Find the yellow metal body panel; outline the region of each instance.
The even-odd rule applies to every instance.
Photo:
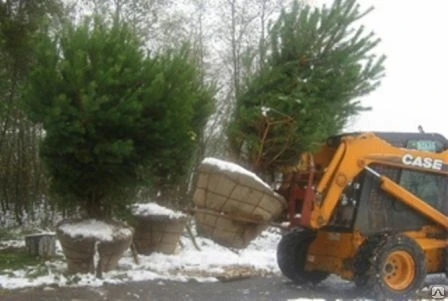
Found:
[[[313,270],[318,270],[336,274],[346,279],[351,279],[352,277],[351,262],[354,257],[359,246],[362,242],[364,238],[356,233],[328,232],[320,229],[317,233],[316,238],[310,246],[308,250],[306,261],[306,269]]]

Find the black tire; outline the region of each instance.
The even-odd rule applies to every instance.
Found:
[[[396,235],[385,236],[380,239],[378,244],[374,249],[370,258],[368,268],[365,274],[367,292],[372,292],[377,298],[389,298],[403,300],[412,296],[423,286],[426,276],[425,256],[423,251],[415,241],[407,236],[398,234]]]
[[[315,237],[314,233],[309,230],[297,229],[284,234],[281,239],[277,248],[277,262],[280,269],[284,276],[285,276],[291,280],[296,284],[303,284],[310,283],[314,285],[324,280],[329,275],[327,272],[319,271],[308,271],[304,270],[308,248],[313,241]]]
[[[368,237],[359,247],[354,258],[353,267],[353,281],[359,290],[365,290],[368,283],[368,277],[367,273],[369,269],[370,265],[370,261],[376,248],[385,235],[383,234]]]

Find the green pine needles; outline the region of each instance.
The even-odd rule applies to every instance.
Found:
[[[284,167],[296,164],[301,154],[312,150],[329,136],[340,132],[351,117],[368,108],[363,107],[359,101],[359,97],[366,95],[377,88],[384,73],[384,56],[376,57],[372,51],[380,41],[371,33],[365,33],[365,29],[358,21],[372,10],[361,11],[355,0],[336,0],[330,8],[312,8],[308,6],[301,6],[297,0],[288,12],[284,11],[271,28],[266,60],[255,74],[248,78],[237,101],[235,116],[228,129],[232,149],[236,158],[243,162],[251,169],[262,173],[276,171]]]
[[[41,144],[40,153],[50,177],[52,190],[63,207],[84,209],[87,216],[97,218],[110,217],[124,209],[133,198],[138,187],[152,180],[160,178],[173,181],[185,175],[190,165],[197,141],[194,137],[200,135],[212,108],[213,90],[201,83],[199,71],[192,61],[187,48],[151,56],[144,51],[141,42],[131,28],[123,24],[108,25],[97,19],[76,26],[71,24],[55,37],[43,36],[37,46],[36,67],[30,75],[25,104],[26,111],[32,120],[44,124],[45,136]]]

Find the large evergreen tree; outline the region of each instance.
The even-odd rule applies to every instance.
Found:
[[[201,130],[210,111],[212,100],[212,91],[201,84],[199,72],[191,62],[187,48],[180,50],[151,55],[147,54],[134,31],[127,26],[119,23],[109,25],[97,19],[77,25],[70,25],[55,37],[43,37],[37,47],[37,62],[35,70],[31,72],[25,106],[29,115],[34,121],[42,123],[46,133],[41,146],[41,155],[51,178],[51,188],[63,205],[71,207],[81,205],[89,217],[107,217],[125,208],[126,202],[132,200],[139,185],[155,179],[175,180],[186,173],[195,145],[195,137]]]
[[[266,61],[254,76],[248,79],[238,99],[234,118],[229,127],[229,136],[235,156],[250,168],[260,172],[272,172],[282,167],[296,164],[301,153],[312,150],[329,136],[342,130],[349,118],[368,108],[362,107],[359,98],[373,91],[379,84],[384,72],[383,62],[385,56],[377,57],[371,52],[380,41],[371,33],[365,33],[365,28],[358,22],[371,10],[361,11],[355,0],[335,0],[331,7],[314,8],[300,5],[296,0],[289,11],[284,10],[271,29]]]

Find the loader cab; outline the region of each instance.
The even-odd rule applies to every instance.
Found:
[[[380,188],[378,179],[368,172],[361,172],[345,189],[328,227],[340,231],[358,231],[364,235],[368,235],[385,231],[407,231],[417,230],[426,225],[434,223],[385,192]],[[399,167],[376,164],[372,164],[372,168],[404,187],[436,209],[448,214],[448,176],[432,172],[425,172]],[[426,133],[407,133],[375,132],[374,134],[396,147],[439,153],[448,149],[448,140],[440,134]],[[360,133],[353,133],[333,137],[329,139],[328,144],[335,148],[342,136]]]

